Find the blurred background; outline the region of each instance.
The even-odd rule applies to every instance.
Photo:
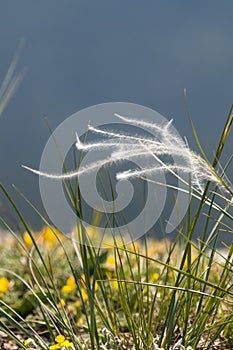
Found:
[[[60,0],[22,0],[18,1],[2,0],[0,6],[0,81],[2,82],[20,41],[24,41],[17,68],[19,73],[25,70],[25,76],[16,93],[0,119],[0,180],[7,188],[31,225],[38,229],[42,223],[37,215],[12,188],[13,183],[30,199],[35,206],[43,211],[40,198],[38,177],[21,168],[22,163],[38,169],[42,152],[49,135],[49,131],[44,120],[46,115],[53,130],[69,116],[79,110],[95,104],[117,101],[137,103],[156,110],[168,119],[174,118],[174,125],[181,135],[187,137],[192,148],[196,147],[187,115],[184,96],[184,87],[187,91],[190,113],[202,145],[208,156],[212,159],[233,99],[233,24],[232,20],[233,4],[232,0],[203,0],[187,1],[149,0],[145,1],[133,0],[64,1]],[[10,207],[1,194],[0,199],[0,211],[13,222],[18,220],[11,211]],[[232,134],[230,135],[222,160],[223,166],[232,152]],[[232,166],[228,172],[232,181]]]

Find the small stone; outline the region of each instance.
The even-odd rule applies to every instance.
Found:
[[[0,331],[0,337],[2,338],[6,338],[9,336],[7,334],[2,331]]]

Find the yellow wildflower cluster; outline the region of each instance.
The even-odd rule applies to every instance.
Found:
[[[72,343],[66,339],[63,335],[58,335],[55,339],[56,344],[51,345],[50,347],[49,345],[49,349],[53,350],[58,349],[67,348],[71,348],[73,347],[73,343]]]
[[[58,239],[62,240],[63,242],[64,238],[62,234],[56,229],[52,227],[46,226],[40,232],[36,234],[25,231],[23,235],[23,240],[27,247],[31,248],[33,245],[33,238],[39,244],[40,244],[44,245],[47,249],[51,249],[52,248],[58,243]]]
[[[77,287],[76,284],[75,278],[72,276],[70,276],[67,280],[65,285],[61,288],[61,292],[64,294],[68,294],[76,290]],[[85,277],[83,274],[80,279],[81,283],[82,286],[80,290],[82,297],[82,298],[84,301],[88,300],[88,295],[86,291],[85,278]]]

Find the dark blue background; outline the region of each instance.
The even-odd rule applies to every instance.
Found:
[[[20,164],[26,164],[38,168],[42,151],[49,135],[43,116],[47,116],[53,129],[67,117],[82,108],[103,102],[124,101],[145,105],[156,110],[169,119],[174,118],[174,125],[182,136],[187,136],[191,146],[195,146],[186,112],[183,91],[187,87],[191,115],[202,144],[208,155],[212,157],[217,145],[229,108],[233,101],[233,25],[232,21],[233,1],[197,0],[193,1],[181,0],[170,1],[166,0],[141,1],[137,0],[99,0],[95,1],[63,0],[19,0],[1,0],[0,9],[0,77],[2,81],[21,38],[25,40],[24,48],[19,59],[18,72],[26,68],[26,75],[20,87],[0,119],[0,181],[9,189],[14,182],[33,202],[36,206],[40,206],[38,178],[22,169]],[[28,220],[34,225],[41,225],[35,213],[29,209],[15,192],[10,190],[17,204],[19,203]],[[232,151],[232,134],[226,147],[225,160]],[[7,206],[1,195],[0,201]]]

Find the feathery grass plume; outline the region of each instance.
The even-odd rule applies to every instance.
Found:
[[[16,67],[18,62],[19,55],[23,45],[23,42],[21,41],[18,48],[16,53],[12,60],[6,75],[0,88],[0,117],[7,106],[11,99],[15,93],[19,85],[23,78],[24,74],[24,72],[23,72],[19,74],[15,74]]]
[[[131,125],[144,129],[153,131],[153,136],[146,136],[144,137],[133,134],[133,135],[122,132],[117,132],[109,130],[105,130],[89,125],[88,130],[106,137],[103,141],[83,143],[76,134],[77,139],[76,146],[79,151],[98,150],[109,149],[110,155],[104,159],[93,162],[85,166],[80,165],[77,170],[64,174],[51,174],[25,166],[22,166],[38,175],[53,179],[68,179],[79,176],[84,175],[110,163],[115,163],[127,159],[132,160],[141,157],[148,160],[148,166],[140,169],[124,171],[116,174],[117,180],[124,180],[137,177],[148,177],[163,172],[169,172],[184,182],[189,188],[190,184],[179,178],[181,174],[189,174],[191,178],[191,186],[193,190],[202,195],[206,184],[208,180],[226,191],[230,197],[228,200],[232,201],[233,191],[232,186],[230,182],[224,174],[219,174],[217,170],[205,159],[191,150],[183,140],[175,134],[171,128],[172,120],[166,123],[161,124],[157,124],[142,120],[130,118],[115,114],[117,118]],[[152,159],[155,160],[154,164],[150,164]]]

